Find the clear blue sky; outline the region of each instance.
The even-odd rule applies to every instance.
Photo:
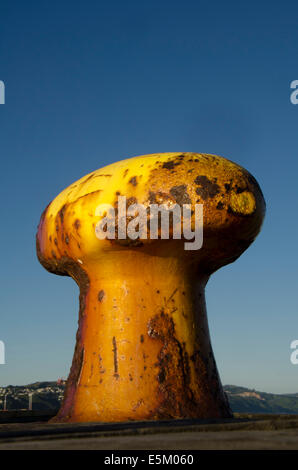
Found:
[[[1,282],[0,337],[6,344],[7,365],[0,365],[0,385],[21,384],[68,375],[73,353],[78,313],[78,289],[72,279],[51,275],[38,264],[35,252],[35,232],[42,210],[61,190],[85,174],[117,160],[147,153],[184,151],[214,153],[224,156],[247,168],[260,182],[267,204],[267,213],[262,232],[252,246],[234,263],[222,269],[211,278],[206,291],[209,322],[215,356],[223,384],[239,384],[267,392],[298,392],[298,366],[290,363],[290,342],[298,338],[297,283],[297,242],[298,106],[290,103],[290,82],[298,78],[298,3],[294,1],[155,1],[0,1],[0,79],[6,84],[6,104],[0,106],[1,203]]]

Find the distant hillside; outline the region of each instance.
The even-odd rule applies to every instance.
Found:
[[[228,397],[232,411],[242,413],[263,413],[290,414],[298,414],[298,393],[288,394],[274,394],[261,392],[243,387],[231,385],[225,385],[224,389]],[[62,402],[64,390],[64,385],[56,382],[37,382],[24,386],[14,386],[0,387],[0,410],[4,409],[5,394],[6,396],[6,408],[10,410],[17,409],[27,409],[29,402],[29,394],[33,393],[32,404],[33,410],[38,410],[42,411],[51,410],[58,410]]]
[[[233,412],[248,413],[267,413],[290,414],[298,414],[298,394],[275,394],[260,392],[255,390],[237,386],[229,385],[225,385],[224,389],[228,397]]]
[[[3,410],[5,402],[6,400],[6,410],[13,410],[28,409],[29,403],[29,394],[33,393],[32,398],[32,409],[42,411],[55,410],[59,409],[63,398],[64,390],[64,386],[59,384],[56,382],[38,382],[24,386],[14,386],[10,385],[6,387],[0,387],[0,410]]]

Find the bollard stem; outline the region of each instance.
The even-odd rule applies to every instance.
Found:
[[[88,265],[89,287],[85,294],[81,295],[81,309],[75,354],[71,371],[66,387],[65,400],[55,421],[123,421],[130,420],[196,418],[219,418],[230,417],[231,413],[219,379],[210,341],[206,312],[204,292],[206,277],[193,274],[184,259],[177,257],[159,257],[146,254],[125,251],[116,254],[112,252],[103,259]]]

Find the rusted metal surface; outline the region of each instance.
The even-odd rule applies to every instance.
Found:
[[[94,172],[67,188],[50,203],[42,215],[37,234],[37,256],[42,265],[52,273],[71,276],[80,287],[80,308],[76,346],[63,404],[56,421],[111,421],[175,419],[180,418],[216,418],[232,416],[220,381],[210,342],[205,304],[204,289],[210,275],[222,266],[232,262],[252,243],[260,230],[265,211],[264,198],[257,182],[245,169],[223,158],[205,154],[181,153],[143,156],[119,162]],[[115,240],[99,240],[94,233],[99,218],[94,211],[99,204],[110,204],[118,215],[118,195],[126,196],[126,206],[141,202],[148,209],[150,204],[204,204],[204,246],[198,251],[184,251],[184,240],[173,239],[173,226],[170,227],[170,240],[153,239],[117,240],[117,225]],[[126,217],[126,226],[132,217]]]

